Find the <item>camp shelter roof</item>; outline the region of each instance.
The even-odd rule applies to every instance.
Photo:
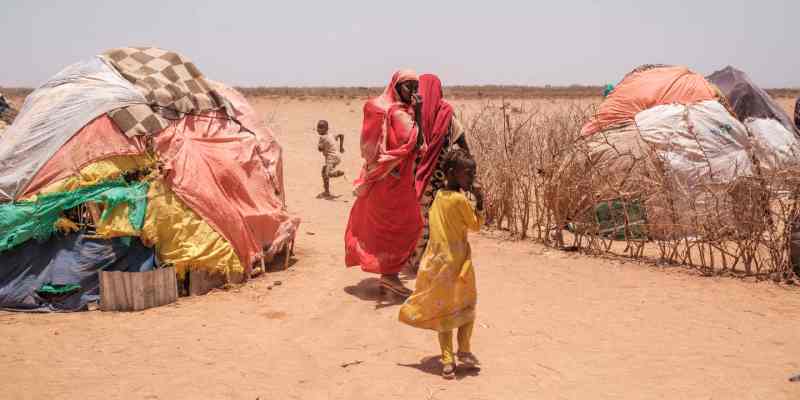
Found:
[[[686,66],[651,66],[650,68],[638,69],[630,73],[621,81],[601,104],[594,118],[583,127],[582,135],[590,135],[606,129],[632,123],[636,114],[640,112],[658,105],[675,104],[689,104],[707,100],[714,100],[717,96],[712,86],[706,81],[704,77],[691,71]]]
[[[141,156],[147,143],[147,153],[165,167],[154,172],[173,193],[226,240],[235,251],[244,269],[249,269],[263,253],[270,257],[294,237],[300,220],[286,211],[284,192],[281,148],[274,136],[241,94],[221,84],[206,80],[193,64],[172,52],[151,48],[123,48],[118,57],[118,49],[68,67],[52,78],[28,97],[19,117],[0,139],[0,204],[37,195],[43,190],[73,178],[88,165],[114,159]],[[161,76],[154,77],[152,62],[166,66]],[[170,90],[174,78],[185,84],[182,89]],[[147,122],[155,114],[166,119],[154,125]],[[111,176],[93,178],[89,184],[106,181]],[[158,88],[142,86],[154,80]]]
[[[746,73],[732,66],[728,66],[709,75],[707,79],[719,88],[726,97],[731,108],[739,120],[744,122],[749,118],[762,118],[778,120],[788,131],[798,134],[795,127],[788,114],[771,98],[767,92],[754,83]]]
[[[136,88],[99,57],[94,57],[65,68],[28,96],[14,123],[0,137],[0,203],[17,199],[33,177],[39,170],[69,139],[97,117],[111,110],[135,104],[146,104],[146,99]]]
[[[143,137],[126,137],[105,113],[85,126],[62,146],[40,169],[23,190],[20,198],[25,198],[38,192],[47,185],[75,174],[90,163],[115,156],[145,154],[145,148]]]
[[[260,136],[241,128],[239,124],[227,118],[223,112],[215,111],[198,115],[188,115],[170,126],[155,137],[155,149],[163,166],[165,182],[189,207],[200,215],[233,245],[245,268],[249,268],[265,249],[268,254],[275,254],[295,233],[300,220],[286,213],[281,195],[283,189],[272,171],[281,158],[266,158],[272,144],[273,151],[281,152],[274,142],[267,142]]]

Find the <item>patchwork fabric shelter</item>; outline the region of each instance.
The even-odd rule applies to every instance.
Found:
[[[65,238],[58,230],[94,233],[93,239],[103,246],[132,243],[131,237],[154,253],[156,263],[174,265],[181,276],[191,270],[201,270],[235,283],[248,277],[253,266],[287,248],[294,239],[300,220],[287,212],[283,185],[282,150],[272,133],[240,93],[220,83],[208,80],[188,58],[174,52],[153,48],[119,48],[67,67],[27,98],[15,123],[0,137],[0,258],[25,246],[26,251]],[[22,266],[13,270],[25,275],[42,262],[23,257]],[[0,306],[15,307],[0,296]]]
[[[595,185],[585,189],[593,192],[593,201],[577,199],[562,209],[574,210],[573,214],[562,217],[568,219],[583,215],[596,208],[594,201],[609,202],[625,201],[636,205],[637,216],[642,205],[648,224],[648,237],[680,237],[698,234],[682,229],[692,225],[686,218],[712,210],[723,221],[733,224],[736,210],[720,208],[718,198],[731,195],[730,190],[741,178],[757,174],[761,171],[779,168],[795,157],[795,140],[777,119],[754,118],[738,119],[728,104],[737,104],[724,96],[725,88],[718,89],[699,75],[682,66],[643,66],[626,75],[600,106],[596,117],[582,128],[583,137],[564,162],[559,173],[567,181],[573,174],[577,181],[585,181],[584,175],[590,174],[597,179]],[[747,86],[751,95],[761,99],[757,105],[747,106],[746,110],[770,111],[768,99],[749,82]],[[620,221],[600,221],[610,227],[613,233]],[[775,126],[780,127],[784,132],[777,135]],[[765,129],[768,120],[773,126]]]

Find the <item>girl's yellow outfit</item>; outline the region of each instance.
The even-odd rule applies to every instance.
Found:
[[[453,363],[452,344],[452,330],[458,329],[459,352],[470,352],[469,343],[475,318],[475,308],[477,301],[475,277],[467,235],[469,231],[477,232],[483,222],[483,217],[478,214],[463,193],[449,190],[439,190],[429,213],[430,237],[426,250],[422,258],[414,292],[400,309],[399,317],[400,321],[415,327],[438,331],[442,353],[442,361],[446,364]]]

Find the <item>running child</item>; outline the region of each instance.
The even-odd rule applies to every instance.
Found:
[[[323,182],[324,190],[318,197],[321,198],[328,198],[332,197],[330,190],[330,178],[341,177],[345,173],[335,168],[340,164],[341,160],[338,154],[344,152],[343,142],[345,137],[341,134],[336,135],[332,138],[328,133],[329,126],[327,120],[320,120],[317,124],[317,131],[319,138],[318,150],[323,154],[324,162],[321,173]],[[339,141],[338,152],[337,151],[336,141]]]

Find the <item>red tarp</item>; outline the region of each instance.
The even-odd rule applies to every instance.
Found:
[[[188,116],[175,123],[155,137],[155,147],[160,159],[164,163],[165,181],[176,194],[194,211],[200,215],[233,246],[247,271],[260,256],[263,247],[272,255],[292,238],[299,224],[299,219],[291,216],[284,209],[280,179],[268,171],[280,171],[280,148],[275,141],[268,141],[263,135],[241,130],[239,124],[229,120],[223,112],[210,112],[197,116]],[[264,154],[272,154],[273,158],[265,158]]]

